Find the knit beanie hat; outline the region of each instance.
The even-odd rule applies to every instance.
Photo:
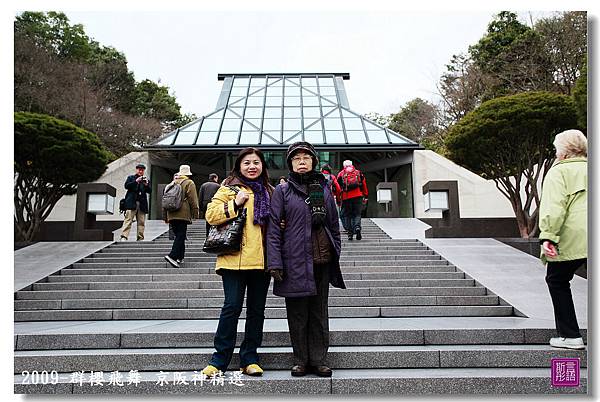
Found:
[[[287,160],[288,167],[290,171],[293,171],[291,160],[295,153],[300,151],[304,151],[312,157],[313,161],[313,170],[316,170],[318,167],[318,158],[317,153],[315,149],[312,144],[307,142],[301,141],[300,142],[296,142],[292,144],[288,147],[286,160]]]

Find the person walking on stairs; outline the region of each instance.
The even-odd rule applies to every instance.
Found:
[[[144,240],[145,219],[148,212],[148,205],[147,194],[152,193],[152,186],[149,178],[145,176],[145,165],[141,164],[136,164],[136,174],[128,176],[125,182],[124,186],[127,190],[125,198],[125,217],[120,238],[121,241],[127,241],[134,218],[137,222],[137,232],[136,241]]]
[[[275,295],[284,297],[295,365],[291,368],[291,376],[304,376],[311,371],[322,377],[331,377],[332,371],[327,364],[327,355],[329,344],[328,302],[329,284],[339,288],[346,289],[340,269],[341,240],[339,230],[339,219],[334,197],[324,177],[316,168],[318,161],[314,147],[308,142],[296,142],[287,149],[287,161],[290,172],[287,183],[278,185],[273,193],[270,218],[267,235],[268,269],[275,281],[273,291]]]
[[[192,219],[198,219],[199,215],[199,207],[196,187],[194,182],[188,177],[192,175],[189,165],[181,165],[175,179],[170,184],[165,187],[165,193],[172,186],[177,185],[181,187],[181,192],[182,202],[180,208],[176,210],[168,210],[164,208],[162,212],[163,220],[172,227],[175,236],[170,253],[164,257],[171,266],[178,268],[183,262],[185,254],[185,243],[187,235],[187,226],[192,223]]]
[[[547,272],[545,280],[548,286],[553,305],[556,326],[558,337],[550,338],[550,345],[557,348],[584,349],[585,347],[579,328],[570,287],[570,283],[576,270],[587,262],[587,139],[579,130],[567,130],[555,136],[554,143],[557,161],[548,172],[543,183],[541,201],[539,209],[539,219],[541,250],[541,260],[546,266]]]
[[[343,169],[338,173],[337,180],[341,190],[341,200],[343,213],[342,222],[345,218],[346,223],[344,227],[348,232],[348,240],[352,240],[355,234],[358,241],[362,239],[361,217],[362,207],[366,204],[368,195],[368,190],[365,177],[362,172],[355,168],[350,160],[343,161]]]
[[[225,298],[214,339],[215,351],[202,373],[208,377],[227,370],[235,349],[238,321],[246,297],[246,314],[244,338],[239,349],[240,369],[243,373],[252,376],[262,376],[263,370],[259,365],[257,349],[261,346],[263,333],[264,316],[267,294],[271,278],[265,270],[266,264],[266,253],[265,236],[269,219],[271,196],[273,188],[270,184],[265,158],[260,150],[255,148],[246,148],[241,150],[235,162],[233,170],[225,180],[208,205],[206,213],[206,221],[212,225],[220,225],[237,216],[244,207],[247,211],[247,217],[244,225],[241,251],[217,256],[216,273],[221,276]],[[238,194],[229,186],[234,186],[239,190]]]
[[[211,173],[208,177],[208,181],[204,183],[200,186],[199,194],[200,208],[200,218],[205,220],[205,215],[208,204],[210,203],[214,195],[220,187],[218,175],[215,173]],[[207,237],[210,228],[210,224],[206,221],[206,235]]]

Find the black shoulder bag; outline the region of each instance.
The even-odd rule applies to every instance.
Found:
[[[243,231],[247,215],[247,209],[244,207],[239,211],[238,216],[220,225],[211,225],[202,250],[207,253],[220,255],[231,254],[240,251],[241,247]],[[227,186],[237,194],[240,190],[232,186]]]

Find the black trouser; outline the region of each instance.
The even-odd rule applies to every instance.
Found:
[[[348,225],[347,229],[349,233],[356,233],[357,230],[361,230],[361,221],[362,201],[362,197],[356,197],[342,201],[342,203],[345,213]]]
[[[169,255],[172,259],[179,260],[184,259],[185,251],[185,241],[186,239],[188,222],[183,220],[171,220],[171,224],[175,238],[173,242],[172,249]]]
[[[305,297],[285,297],[288,324],[293,351],[295,365],[307,365],[317,366],[326,364],[326,357],[329,345],[328,308],[329,276],[329,265],[314,265],[314,273],[317,295]]]
[[[548,286],[554,309],[555,321],[556,326],[559,337],[572,338],[581,338],[569,282],[573,279],[575,271],[583,264],[587,262],[587,259],[578,259],[576,260],[557,262],[547,262],[547,274],[545,279]]]

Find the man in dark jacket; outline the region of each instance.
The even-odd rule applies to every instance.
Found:
[[[146,194],[151,194],[151,181],[144,175],[146,167],[141,163],[136,166],[136,174],[128,176],[124,185],[127,190],[125,198],[125,219],[122,228],[122,233],[120,239],[125,242],[128,238],[129,234],[134,218],[137,222],[137,241],[144,240],[145,216],[148,212],[148,202]]]
[[[304,376],[311,370],[319,376],[330,377],[333,371],[325,364],[329,345],[328,304],[329,284],[339,288],[346,289],[340,269],[341,240],[339,230],[339,220],[335,199],[323,175],[316,169],[318,161],[314,147],[306,142],[297,142],[288,147],[287,160],[290,171],[288,182],[277,186],[271,200],[271,213],[267,233],[267,252],[268,270],[275,280],[273,291],[275,295],[285,297],[287,317],[294,357],[294,365],[291,370],[292,376]],[[281,221],[285,222],[283,230]]]
[[[208,177],[209,181],[202,184],[199,191],[200,211],[200,218],[205,220],[205,215],[208,204],[210,203],[213,197],[220,187],[218,180],[218,176],[216,173],[212,173]],[[206,235],[208,236],[210,226],[207,221],[206,226]]]

